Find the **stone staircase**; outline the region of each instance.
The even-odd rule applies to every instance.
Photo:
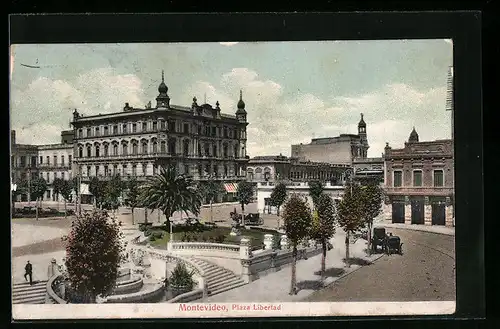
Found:
[[[208,291],[208,295],[211,296],[236,288],[246,284],[241,278],[231,271],[205,260],[202,260],[195,257],[189,257],[190,260],[202,268],[205,272],[205,278],[207,285]]]
[[[46,296],[46,288],[47,280],[35,282],[32,286],[27,282],[13,284],[12,294],[13,304],[45,304]]]

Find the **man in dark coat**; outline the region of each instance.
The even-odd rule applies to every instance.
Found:
[[[25,266],[25,272],[24,277],[27,282],[27,276],[29,276],[29,281],[31,286],[33,284],[32,277],[32,265],[28,260],[27,263]]]

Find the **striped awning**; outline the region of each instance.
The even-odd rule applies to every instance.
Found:
[[[236,193],[237,191],[237,184],[233,183],[224,183],[224,187],[227,193]]]

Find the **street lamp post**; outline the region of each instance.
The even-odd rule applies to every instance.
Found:
[[[31,207],[31,168],[28,168],[28,207]]]
[[[344,173],[345,180],[347,183],[347,181],[349,182],[350,192],[351,198],[352,196],[352,178],[353,172],[351,169],[347,169]],[[349,252],[348,251],[348,247],[350,235],[348,230],[346,233],[346,237],[345,241],[347,249],[347,253],[346,260],[348,267],[350,267],[350,265],[348,257]]]

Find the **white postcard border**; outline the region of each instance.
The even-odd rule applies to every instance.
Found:
[[[249,302],[239,303],[186,303],[176,304],[166,303],[144,304],[50,304],[35,305],[27,304],[15,304],[12,308],[12,316],[14,320],[33,320],[120,319],[149,318],[225,318],[258,317],[323,316],[404,316],[427,315],[449,315],[455,313],[456,307],[456,301],[422,301],[420,302],[312,302],[290,303],[253,303]]]

